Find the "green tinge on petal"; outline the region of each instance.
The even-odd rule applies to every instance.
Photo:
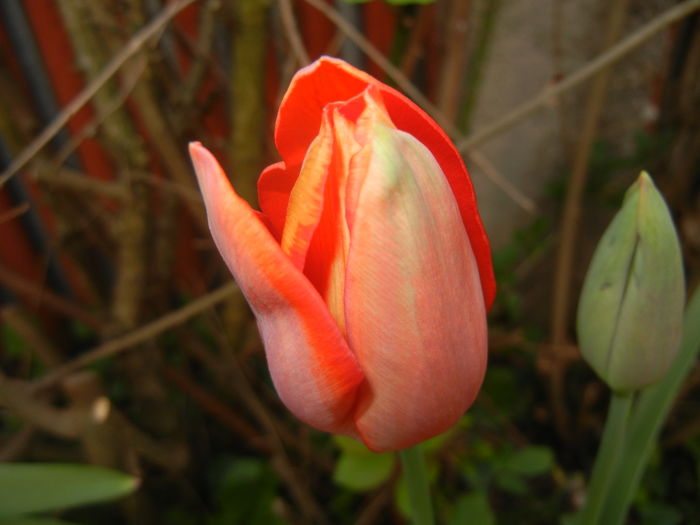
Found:
[[[367,446],[376,452],[406,448],[444,431],[454,424],[474,400],[483,379],[486,363],[486,325],[485,308],[477,264],[454,197],[442,170],[427,148],[410,135],[377,122],[367,148],[359,153],[371,156],[364,182],[358,192],[356,209],[349,224],[351,235],[346,286],[346,321],[347,337],[366,375],[355,414],[358,432]]]
[[[681,333],[684,298],[684,279],[679,241],[667,206],[647,173],[643,172],[628,192],[621,208],[604,234],[596,250],[585,281],[579,305],[577,325],[580,348],[585,359],[614,390],[630,391],[642,388],[662,378],[670,366],[676,354]]]

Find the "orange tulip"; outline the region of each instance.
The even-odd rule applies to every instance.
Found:
[[[190,144],[190,152],[206,204],[210,227],[216,244],[255,313],[275,388],[283,402],[299,419],[321,430],[360,438],[374,452],[404,449],[442,432],[454,424],[475,399],[485,374],[487,349],[485,312],[496,294],[488,241],[479,217],[471,182],[460,156],[442,130],[425,113],[400,93],[340,60],[324,57],[298,72],[282,102],[276,123],[275,140],[283,161],[265,168],[258,182],[260,214],[237,195],[214,157],[199,143]]]

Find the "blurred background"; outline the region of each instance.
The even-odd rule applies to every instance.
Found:
[[[683,244],[689,290],[697,283],[700,260],[700,2],[665,0],[441,0],[431,3],[273,0],[0,0],[0,461],[54,461],[98,464],[130,472],[142,478],[140,491],[118,503],[71,511],[63,517],[85,524],[208,524],[405,523],[406,494],[393,455],[370,455],[355,444],[315,432],[295,420],[278,401],[270,382],[254,320],[212,243],[187,153],[187,142],[200,139],[220,158],[240,193],[254,204],[256,178],[263,167],[278,160],[272,137],[277,106],[295,70],[322,54],[339,56],[409,95],[438,121],[458,145],[475,183],[482,215],[492,242],[499,294],[490,315],[490,369],[476,404],[453,431],[428,445],[439,519],[446,524],[555,523],[579,507],[604,420],[607,390],[580,360],[573,332],[575,305],[592,250],[629,186],[643,168],[649,171],[670,204]],[[682,390],[639,491],[630,524],[700,523],[700,368],[695,368]]]

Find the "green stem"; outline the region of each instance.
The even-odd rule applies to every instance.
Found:
[[[599,518],[609,487],[612,478],[615,473],[620,455],[623,451],[623,447],[625,442],[626,430],[633,398],[632,395],[613,392],[606,422],[602,441],[600,445],[589,484],[585,507],[579,525],[595,525],[600,523]]]
[[[425,461],[423,451],[420,445],[417,445],[408,449],[399,451],[408,490],[412,513],[412,520],[414,525],[434,525],[432,505]]]
[[[637,489],[651,452],[663,423],[681,386],[696,361],[700,347],[700,288],[693,295],[686,309],[683,332],[679,353],[670,370],[661,382],[644,390],[641,394],[630,423],[630,429],[625,445],[625,452],[610,485],[609,493],[613,496],[608,498],[603,511],[601,523],[608,525],[617,525],[623,523],[631,501]]]

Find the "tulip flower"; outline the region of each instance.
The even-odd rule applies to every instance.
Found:
[[[583,286],[577,316],[577,329],[582,355],[602,379],[616,392],[630,392],[647,386],[659,380],[666,374],[677,354],[682,330],[685,289],[680,245],[670,213],[663,198],[646,172],[643,172],[627,192],[622,206],[604,234],[596,249]]]
[[[402,94],[340,60],[324,57],[297,73],[281,103],[275,129],[275,142],[283,160],[264,169],[258,182],[260,212],[255,211],[235,193],[215,158],[199,143],[190,144],[190,152],[206,206],[210,228],[218,248],[256,316],[273,382],[282,401],[299,419],[320,430],[358,438],[377,452],[405,449],[450,428],[475,399],[485,374],[487,347],[485,313],[495,294],[489,244],[479,217],[471,182],[458,152],[435,122]]]

